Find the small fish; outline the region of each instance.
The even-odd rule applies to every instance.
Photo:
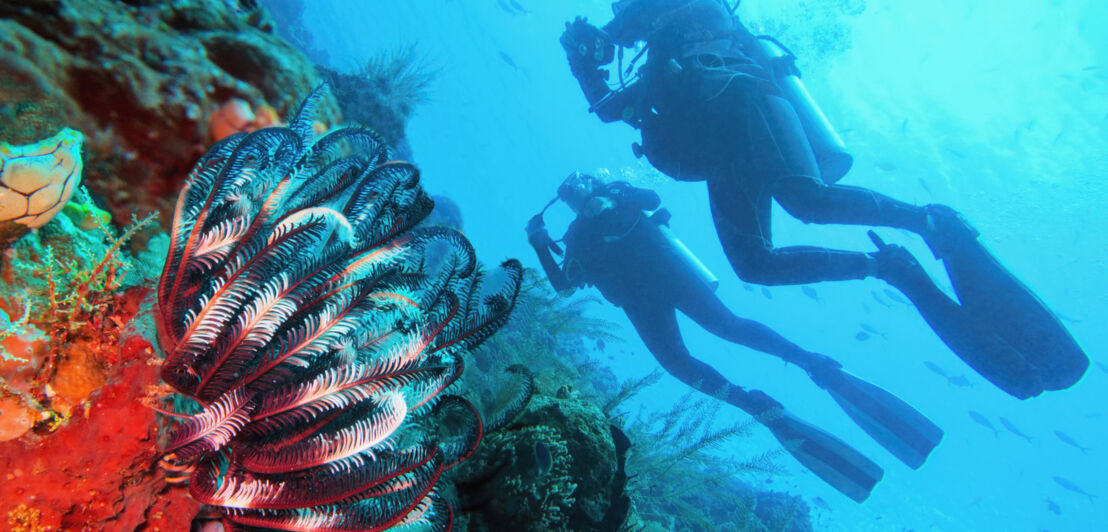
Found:
[[[946,148],[946,151],[952,155],[960,159],[964,159],[965,155],[961,152],[952,148]]]
[[[762,295],[768,299],[772,299],[773,298],[772,294],[769,289],[763,286],[762,288],[761,286],[761,291]]]
[[[904,304],[909,305],[910,303],[902,296],[894,290],[888,288],[884,288],[883,292],[889,299],[895,302]]]
[[[900,130],[902,135],[906,135],[907,134],[908,118],[904,118],[902,122]]]
[[[870,338],[870,334],[866,332],[862,331],[859,331],[855,336],[856,340],[860,341],[864,341],[869,339]]]
[[[549,472],[552,466],[552,459],[549,447],[543,442],[539,440],[536,440],[533,447],[533,451],[538,477],[542,477]]]
[[[993,431],[994,432],[994,436],[999,437],[999,430],[995,428],[987,418],[982,414],[975,411],[971,410],[967,412],[971,418],[977,423]]]
[[[1063,515],[1060,506],[1054,501],[1048,498],[1044,501],[1046,501],[1048,510],[1056,515]]]
[[[1097,419],[1103,417],[1103,414],[1100,412],[1092,412],[1086,415],[1086,419]]]
[[[509,0],[509,3],[512,8],[515,9],[517,14],[521,14],[526,15],[531,13],[516,1],[514,0]]]
[[[753,286],[747,283],[742,283],[743,288],[747,291],[749,292],[753,292],[754,290]]]
[[[974,387],[973,383],[968,380],[964,375],[957,375],[948,377],[948,384],[959,387]]]
[[[604,351],[605,347],[605,342],[601,339],[598,338],[596,344],[596,349],[600,351]]]
[[[999,417],[1000,422],[1008,431],[1017,436],[1025,439],[1031,444],[1033,438],[1025,434],[1009,420],[1003,417]]]
[[[887,338],[885,334],[868,325],[865,323],[860,323],[859,326],[861,329],[873,335],[879,336],[883,338]]]
[[[936,364],[927,360],[922,363],[931,371],[936,374],[949,379],[948,373]]]
[[[875,291],[871,290],[871,295],[875,301],[876,301],[883,306],[887,308],[893,308],[891,307],[893,306],[886,302],[882,299],[880,297]]]
[[[819,301],[820,297],[815,289],[809,286],[802,286],[801,289],[804,294],[808,297],[814,300]]]
[[[1057,144],[1063,137],[1065,133],[1064,129],[1063,131],[1059,132],[1054,138],[1052,142],[1053,144]]]
[[[1056,476],[1052,478],[1058,485],[1067,490],[1076,493],[1089,497],[1091,502],[1095,500],[1096,496],[1085,491],[1069,480],[1063,477]]]
[[[886,172],[890,172],[894,171],[898,168],[894,163],[887,161],[879,161],[875,163],[875,167],[881,170]]]
[[[1059,430],[1055,430],[1054,432],[1057,437],[1064,443],[1079,449],[1083,454],[1087,454],[1087,451],[1090,449],[1079,444],[1071,437],[1065,433]]]
[[[1108,373],[1108,367],[1105,363],[1100,361],[1096,361],[1096,364],[1098,368],[1102,371],[1106,373]]]
[[[923,178],[918,178],[918,182],[921,187],[922,188],[931,196],[933,197],[933,193],[930,187],[927,183]]]
[[[502,60],[512,68],[515,70],[519,70],[519,68],[512,58],[509,55],[502,51],[499,51],[499,55]]]
[[[497,0],[498,6],[504,11],[511,14],[515,14],[510,5],[504,0]]]
[[[1085,72],[1095,71],[1099,69],[1099,66],[1095,65],[1091,65],[1083,68],[1082,71]]]
[[[827,511],[831,511],[831,506],[827,502],[827,501],[817,495],[812,501],[814,505]]]

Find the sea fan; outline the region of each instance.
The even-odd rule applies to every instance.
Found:
[[[434,489],[441,472],[467,457],[479,442],[483,430],[477,411],[461,397],[442,395],[462,371],[463,357],[504,324],[514,304],[523,273],[517,261],[505,261],[500,289],[484,289],[472,247],[460,233],[441,228],[412,229],[434,206],[419,185],[419,172],[409,163],[388,160],[388,150],[372,130],[342,127],[315,139],[310,112],[321,91],[317,90],[287,127],[234,135],[218,143],[196,164],[180,195],[174,217],[170,249],[158,290],[158,327],[164,352],[163,379],[181,393],[194,398],[203,408],[173,429],[162,461],[168,470],[187,474],[190,494],[203,503],[221,508],[225,527],[232,529],[325,530],[379,530],[402,524],[416,529],[449,530],[453,512]],[[461,427],[459,435],[431,433],[438,426]]]

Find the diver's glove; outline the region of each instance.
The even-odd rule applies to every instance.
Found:
[[[550,237],[545,225],[542,214],[541,213],[532,217],[528,222],[525,228],[529,244],[537,251],[547,249],[561,257],[564,253],[563,249]]]
[[[601,66],[610,63],[614,58],[615,48],[611,40],[604,31],[588,23],[586,17],[577,17],[572,23],[566,22],[566,29],[560,37],[560,42],[567,55],[572,72],[576,75],[580,73],[598,69]]]
[[[546,229],[542,214],[537,214],[529,220],[525,228],[527,235],[528,242],[535,248],[544,247],[550,239],[548,232]]]

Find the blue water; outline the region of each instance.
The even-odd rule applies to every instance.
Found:
[[[803,418],[815,420],[881,464],[887,473],[866,504],[853,504],[786,457],[769,487],[828,502],[812,511],[819,530],[931,530],[1108,531],[1108,428],[1108,374],[1094,364],[1074,388],[1026,401],[1014,400],[978,377],[937,339],[912,307],[888,301],[878,281],[815,284],[818,301],[794,287],[745,290],[724,259],[710,219],[703,184],[671,182],[630,153],[638,134],[625,124],[603,124],[589,113],[557,40],[565,22],[580,14],[600,25],[610,19],[608,2],[597,0],[517,0],[532,13],[513,16],[492,0],[311,0],[304,22],[335,68],[353,69],[372,55],[410,44],[441,71],[430,97],[410,123],[409,137],[429,190],[456,199],[465,214],[465,230],[488,264],[512,256],[538,267],[522,229],[527,220],[550,199],[557,184],[572,170],[606,173],[657,189],[673,215],[673,229],[722,280],[718,294],[740,315],[765,322],[804,347],[836,357],[853,372],[902,396],[946,430],[944,441],[920,471],[910,471],[868,438],[802,373],[767,356],[720,341],[683,320],[683,330],[693,354],[713,364],[737,384],[766,390]],[[1064,318],[1090,357],[1108,364],[1108,282],[1108,150],[1108,2],[1012,0],[902,2],[746,0],[738,12],[753,29],[772,29],[799,54],[806,84],[843,135],[857,162],[842,183],[864,186],[916,203],[945,202],[962,211],[982,233],[982,241]],[[817,244],[870,251],[864,228],[805,226],[776,210],[773,227],[778,245]],[[618,310],[607,306],[594,310],[625,327],[625,353],[607,361],[621,377],[640,376],[657,367]],[[885,229],[885,239],[906,245],[944,285],[946,279],[919,239]],[[650,394],[648,407],[663,409],[684,394],[685,386],[668,377]],[[764,430],[729,453],[751,455],[778,443]],[[925,360],[970,380],[974,387],[955,387],[923,366]],[[555,207],[546,219],[556,237],[571,217],[567,208]],[[1094,500],[1061,489],[1051,477],[1062,476],[1100,497]],[[968,410],[980,411],[1002,430],[998,436],[971,420]],[[1001,415],[1035,438],[1031,443],[1002,429]],[[1090,449],[1086,455],[1058,440],[1058,429]],[[855,338],[863,323],[888,337]],[[723,409],[723,420],[744,418],[739,410]],[[1047,498],[1060,505],[1060,516],[1048,510]],[[873,291],[892,307],[877,303]]]

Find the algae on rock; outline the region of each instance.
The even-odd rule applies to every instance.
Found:
[[[264,11],[221,0],[185,0],[170,2],[123,2],[112,0],[28,0],[0,3],[0,138],[19,145],[45,138],[65,125],[82,131],[87,135],[85,157],[86,184],[117,218],[125,218],[133,209],[169,211],[171,199],[195,160],[208,149],[208,116],[230,98],[241,98],[257,106],[267,103],[286,115],[295,110],[298,100],[293,95],[309,92],[322,81],[310,62],[276,35]],[[337,106],[329,100],[322,109],[328,122],[338,122]]]

